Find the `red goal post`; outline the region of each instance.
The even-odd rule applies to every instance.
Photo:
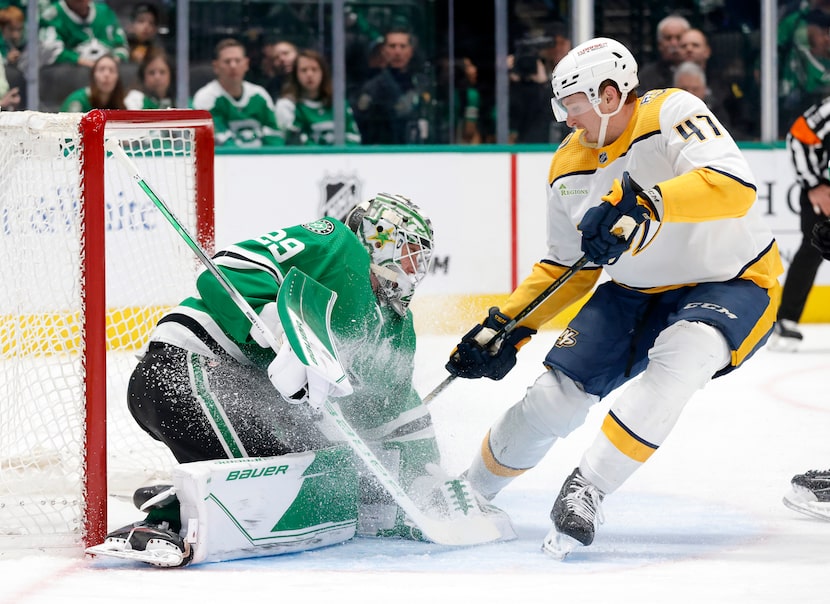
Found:
[[[0,296],[0,546],[38,547],[88,545],[102,541],[107,531],[107,495],[122,489],[125,496],[151,478],[163,479],[173,462],[168,450],[138,429],[126,410],[126,384],[136,357],[159,315],[188,295],[200,267],[194,255],[104,148],[105,139],[116,137],[205,250],[213,250],[213,125],[209,112],[190,110],[127,111],[95,110],[85,114],[50,114],[34,112],[0,112],[0,135],[0,279],[16,286]]]

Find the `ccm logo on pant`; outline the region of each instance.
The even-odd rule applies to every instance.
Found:
[[[688,304],[684,308],[684,310],[695,308],[701,308],[718,312],[725,315],[731,319],[737,319],[738,317],[733,313],[726,308],[716,304],[711,303],[699,302],[693,302]]]

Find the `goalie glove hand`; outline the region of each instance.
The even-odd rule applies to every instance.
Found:
[[[582,233],[582,250],[591,261],[598,265],[611,264],[629,249],[636,228],[648,220],[658,220],[662,213],[662,196],[658,186],[645,191],[625,171],[621,181],[615,179],[610,192],[602,197],[603,202],[599,206],[588,209],[578,227]]]
[[[811,243],[822,255],[825,260],[830,260],[830,219],[819,222],[812,228],[812,236]]]
[[[268,365],[268,377],[275,388],[286,401],[293,404],[301,404],[306,403],[316,411],[320,410],[324,402],[330,397],[344,396],[352,393],[352,388],[347,379],[338,384],[329,380],[312,366],[305,365],[300,359],[286,340],[274,360]]]
[[[490,344],[494,337],[512,320],[496,307],[490,307],[487,319],[464,335],[461,341],[452,353],[446,367],[447,371],[454,376],[471,379],[485,377],[495,380],[500,380],[515,366],[518,349],[537,331],[520,325],[506,334],[502,334]]]
[[[259,316],[279,342],[284,334],[284,330],[278,315],[277,306],[275,302],[270,302],[265,304],[259,312]],[[252,325],[250,331],[250,338],[263,348],[271,348],[270,344],[256,325]]]

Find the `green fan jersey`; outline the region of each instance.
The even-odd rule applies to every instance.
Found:
[[[91,3],[89,15],[84,20],[68,9],[66,3],[62,0],[49,6],[41,15],[40,30],[39,36],[45,64],[58,63],[77,63],[79,59],[95,60],[102,55],[109,53],[123,61],[128,61],[128,45],[126,35],[114,11],[106,3]]]
[[[59,111],[62,112],[82,112],[84,113],[92,110],[91,100],[90,99],[91,91],[89,87],[85,87],[76,90],[69,94],[60,106]]]
[[[139,90],[133,89],[126,94],[124,101],[126,108],[132,110],[155,109],[167,109],[173,107],[173,100],[167,97],[160,99],[149,95]]]
[[[277,125],[273,102],[265,89],[258,85],[245,81],[241,97],[237,99],[228,94],[217,80],[213,80],[196,92],[193,98],[193,108],[209,111],[213,117],[216,146],[230,146],[250,148],[266,146],[282,146],[285,138]]]
[[[332,106],[327,106],[316,100],[304,99],[296,104],[288,99],[284,98],[277,101],[277,115],[284,114],[287,119],[286,130],[298,134],[298,144],[311,146],[315,145],[329,146],[334,144],[334,111]],[[345,109],[345,142],[347,146],[361,144],[361,136],[351,108],[347,103]]]

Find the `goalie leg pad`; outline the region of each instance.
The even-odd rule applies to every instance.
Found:
[[[341,445],[325,449],[265,458],[248,458],[208,461],[183,464],[174,469],[173,480],[180,503],[182,523],[186,528],[186,541],[193,546],[193,563],[217,561],[282,554],[314,549],[347,541],[355,535],[358,507],[357,474],[350,448]]]

